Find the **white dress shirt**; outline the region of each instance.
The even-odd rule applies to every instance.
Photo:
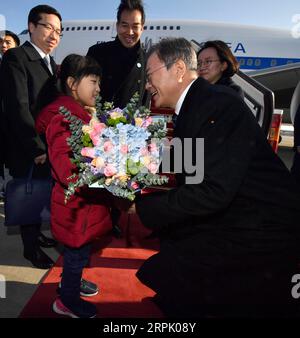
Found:
[[[189,84],[181,95],[176,105],[175,110],[175,114],[178,115],[179,115],[179,113],[185,98],[187,94],[189,89],[196,79],[194,80]]]

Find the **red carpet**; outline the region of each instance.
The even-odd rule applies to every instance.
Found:
[[[94,245],[89,267],[84,270],[83,277],[98,284],[100,291],[98,295],[88,298],[87,300],[97,305],[99,318],[161,318],[164,316],[159,309],[152,301],[154,292],[139,282],[135,275],[136,272],[145,259],[156,253],[158,248],[158,241],[145,238],[149,233],[140,223],[134,214],[130,216],[129,229],[127,225],[127,215],[122,215],[122,228],[126,234],[125,238],[117,239],[109,235],[96,241]],[[56,297],[56,289],[60,280],[60,275],[62,271],[62,257],[60,257],[53,268],[49,272],[30,300],[20,314],[20,318],[49,318],[62,317],[52,312],[52,304]]]

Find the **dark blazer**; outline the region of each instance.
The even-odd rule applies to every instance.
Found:
[[[244,99],[244,93],[241,87],[236,84],[230,77],[221,77],[215,84],[219,85],[223,85],[228,87],[232,89],[243,99]]]
[[[178,187],[166,192],[142,196],[136,203],[137,211],[143,223],[148,227],[161,232],[162,240],[160,252],[147,260],[138,272],[138,277],[166,300],[162,302],[172,314],[179,314],[180,308],[188,311],[194,299],[194,304],[229,303],[238,299],[242,302],[256,302],[258,298],[252,298],[254,285],[264,285],[264,278],[269,268],[272,273],[274,266],[288,266],[298,258],[293,253],[299,250],[299,220],[300,216],[299,197],[289,172],[282,162],[272,150],[254,117],[244,102],[229,89],[223,86],[212,85],[199,77],[188,91],[177,119],[174,135],[182,140],[186,138],[204,138],[204,181],[198,184],[185,184],[186,174],[178,175]],[[290,281],[285,279],[285,302],[290,293]],[[262,297],[261,302],[269,302]],[[294,259],[285,259],[291,255]],[[188,300],[188,306],[182,306]]]
[[[34,123],[36,116],[34,109],[37,99],[41,91],[49,82],[53,80],[53,76],[50,72],[39,54],[29,42],[25,42],[21,47],[11,49],[7,51],[3,57],[0,76],[1,80],[2,105],[3,109],[1,120],[5,129],[5,162],[13,176],[23,176],[27,174],[28,168],[31,164],[34,158],[46,152],[45,145],[40,138],[35,130]],[[54,74],[56,73],[56,65],[51,57],[51,63]]]
[[[145,90],[145,53],[139,42],[134,48],[127,48],[122,45],[118,38],[113,41],[97,44],[89,48],[87,55],[93,57],[98,62],[102,69],[101,88],[101,96],[103,101],[113,101],[116,107],[124,108],[136,91],[140,94],[140,104],[148,105],[150,101],[150,96]]]

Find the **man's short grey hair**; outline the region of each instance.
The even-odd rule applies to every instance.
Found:
[[[193,48],[190,42],[183,38],[164,38],[159,42],[151,47],[147,53],[147,58],[149,58],[152,54],[156,53],[159,59],[165,64],[168,70],[177,60],[183,60],[188,69],[196,71],[197,69],[197,58],[196,53]]]

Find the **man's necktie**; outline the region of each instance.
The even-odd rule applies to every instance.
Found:
[[[52,75],[53,73],[52,68],[50,62],[48,58],[50,57],[45,56],[43,59],[44,62],[51,73]]]

